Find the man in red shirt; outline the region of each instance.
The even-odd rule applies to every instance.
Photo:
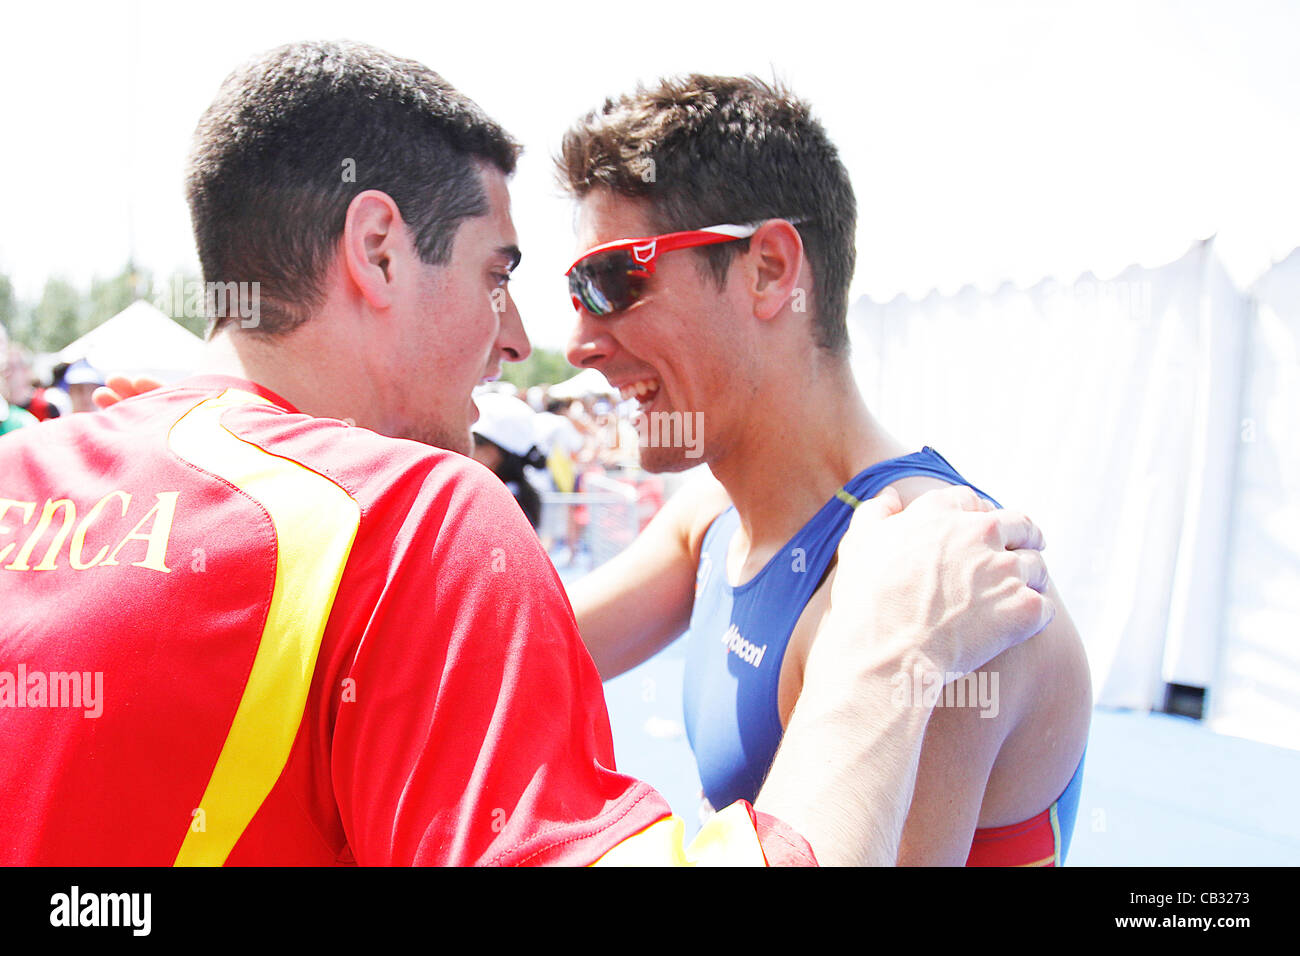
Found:
[[[741,802],[720,813],[686,854],[664,801],[648,786],[617,773],[598,675],[580,640],[557,576],[505,488],[469,458],[472,386],[530,350],[506,284],[519,256],[506,187],[518,147],[474,105],[421,65],[352,44],[298,44],[276,50],[229,77],[197,131],[187,186],[213,321],[203,374],[184,383],[7,438],[0,456],[0,864],[478,864],[688,862],[886,862],[893,859],[930,708],[890,705],[890,677],[902,668],[970,669],[1040,629],[1051,616],[1037,530],[1022,516],[987,513],[961,492],[943,492],[899,515],[896,496],[854,522],[841,566],[838,605],[804,677],[819,689],[817,705],[795,714],[757,808]]]

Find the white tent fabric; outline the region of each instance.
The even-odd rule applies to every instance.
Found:
[[[59,360],[69,362],[84,358],[104,375],[152,376],[168,384],[192,373],[199,363],[203,340],[178,324],[150,302],[139,300],[66,347],[59,354]]]
[[[1097,703],[1145,709],[1161,706],[1165,682],[1215,687],[1226,623],[1249,613],[1255,594],[1228,588],[1233,509],[1247,360],[1256,360],[1260,346],[1245,347],[1253,312],[1248,298],[1234,287],[1207,241],[1194,244],[1182,258],[1158,268],[1131,267],[1107,282],[1088,274],[1067,285],[1048,279],[1027,290],[1007,284],[990,295],[968,287],[954,296],[857,303],[850,314],[855,372],[868,403],[886,427],[913,446],[933,445],[970,480],[1002,502],[1029,513],[1046,532],[1049,568],[1088,651]],[[1290,359],[1291,405],[1270,427],[1292,429],[1288,455],[1295,455],[1295,358]],[[1275,403],[1277,387],[1256,376],[1253,387],[1268,393],[1245,401]],[[1277,547],[1294,563],[1300,551],[1299,533]],[[1284,708],[1300,715],[1300,703],[1292,699]],[[1287,339],[1295,349],[1295,313]],[[1294,673],[1277,685],[1297,687]]]
[[[1300,249],[1265,273],[1253,287],[1253,313],[1246,346],[1248,374],[1242,392],[1239,457],[1235,483],[1233,531],[1228,550],[1224,635],[1208,721],[1215,730],[1300,749],[1300,577]]]

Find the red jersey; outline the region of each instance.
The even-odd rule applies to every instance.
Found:
[[[47,865],[592,863],[609,854],[640,861],[633,848],[662,841],[668,807],[649,786],[617,773],[599,677],[580,640],[558,577],[517,505],[494,475],[463,456],[299,413],[281,397],[243,380],[208,375],[122,402],[105,412],[72,416],[9,435],[0,446],[0,863]],[[807,845],[745,805],[728,815],[726,843],[762,863],[764,850],[807,862]]]

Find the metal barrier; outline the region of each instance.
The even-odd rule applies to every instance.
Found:
[[[542,492],[542,515],[538,527],[539,536],[558,565],[583,565],[587,571],[604,563],[627,547],[636,536],[641,526],[641,516],[636,487],[600,475],[589,474],[583,476],[584,492],[575,493]]]

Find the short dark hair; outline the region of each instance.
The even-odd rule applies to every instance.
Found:
[[[390,194],[412,232],[420,259],[434,265],[447,262],[460,221],[487,213],[488,204],[476,161],[491,163],[508,175],[512,173],[521,147],[475,104],[425,65],[352,42],[308,42],[280,46],[231,73],[198,124],[187,173],[187,193],[203,275],[208,282],[259,282],[260,333],[274,335],[297,328],[321,304],[321,279],[333,256],[351,200],[360,192],[372,188]],[[221,325],[223,316],[209,316],[209,333]]]
[[[855,263],[856,202],[847,171],[811,107],[780,85],[749,76],[741,78],[693,74],[660,80],[658,85],[605,101],[603,107],[586,115],[565,135],[557,163],[562,184],[579,198],[602,186],[624,196],[650,199],[652,224],[660,232],[691,229],[724,223],[742,224],[772,218],[805,218],[798,227],[814,275],[813,336],[817,344],[837,355],[846,352],[848,291]],[[735,255],[748,244],[732,242],[695,250],[720,288]]]

